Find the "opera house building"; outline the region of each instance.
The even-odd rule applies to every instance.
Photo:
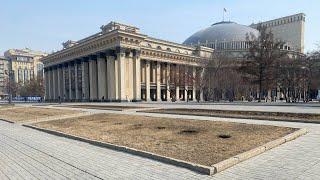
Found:
[[[63,44],[63,49],[53,53],[43,58],[45,78],[46,100],[59,101],[142,101],[188,101],[203,100],[203,91],[197,84],[197,77],[201,77],[205,65],[210,59],[214,53],[224,52],[232,56],[238,57],[242,53],[248,51],[248,45],[245,38],[247,34],[259,35],[255,24],[248,26],[222,21],[197,32],[188,38],[181,44],[153,38],[139,32],[137,27],[112,22],[101,27],[101,31],[84,39],[77,41],[68,41]],[[303,53],[304,41],[304,14],[297,14],[261,23],[273,30],[276,38],[280,38],[286,42],[284,49]]]

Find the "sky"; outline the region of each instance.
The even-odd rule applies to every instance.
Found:
[[[0,57],[6,49],[17,48],[29,48],[35,50],[40,50],[48,53],[62,49],[61,43],[70,40],[79,40],[100,31],[100,26],[112,21],[133,25],[139,28],[143,34],[153,37],[171,41],[181,43],[191,35],[201,29],[208,27],[212,24],[222,20],[223,12],[223,8],[227,9],[226,19],[236,22],[240,24],[249,25],[254,22],[265,21],[302,12],[306,14],[305,35],[305,50],[310,51],[315,50],[320,42],[320,13],[318,10],[320,6],[320,0],[260,0],[258,1],[248,0],[138,0],[53,0],[49,1],[41,0],[0,0]]]

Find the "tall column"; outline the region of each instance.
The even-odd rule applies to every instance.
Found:
[[[188,68],[189,68],[186,64],[184,67],[184,86],[185,84],[184,93],[184,97],[185,99],[183,100],[188,101],[188,92],[189,78],[189,73]]]
[[[156,86],[157,90],[156,88],[157,98],[156,96],[157,100],[157,101],[161,101],[161,81],[160,83],[161,79],[160,73],[161,69],[161,66],[159,61],[155,62],[157,63],[156,66]]]
[[[69,80],[68,78],[69,82],[69,96],[68,94],[69,100],[70,100],[74,99],[72,97],[72,82],[73,84],[72,79],[72,67],[70,62],[68,65],[68,74]]]
[[[192,95],[193,101],[196,101],[196,79],[195,81],[196,77],[196,67],[193,67],[192,72],[192,82],[193,80],[192,84],[193,86]]]
[[[170,65],[171,64],[167,63],[166,68],[166,95],[167,101],[170,101],[170,92],[171,94],[170,89],[170,80],[171,82],[170,75]]]
[[[200,101],[204,101],[204,98],[203,89],[201,86],[200,91]],[[201,76],[200,74],[201,78],[200,76],[202,82],[203,80],[204,72],[204,68],[202,68],[201,71]]]
[[[49,84],[49,73],[48,68],[45,68],[44,71],[45,85],[45,100],[48,100],[49,98],[49,87],[50,89]]]
[[[60,100],[62,100],[63,95],[63,91],[62,87],[63,89],[62,85],[63,81],[62,77],[63,79],[62,70],[63,70],[61,66],[60,64],[58,67],[58,92],[59,90],[58,95],[58,100],[60,96]]]
[[[58,69],[59,68],[55,67],[53,69],[53,91],[54,89],[53,93],[54,91],[53,95],[53,99],[57,100],[58,98],[58,92],[59,94],[58,90],[59,92],[58,83]]]
[[[133,70],[134,76],[133,74],[134,95],[133,94],[134,101],[141,101],[141,73],[140,56],[140,51],[135,50],[134,52],[133,61],[133,66],[134,72]]]
[[[114,56],[110,55],[108,55],[107,58],[107,69],[108,87],[108,100],[113,101],[117,100],[118,98],[118,74],[117,70],[118,66],[118,61],[116,61]]]
[[[175,84],[176,82],[176,101],[180,101],[180,96],[179,98],[180,92],[180,86],[179,88],[180,84],[180,73],[179,66],[180,65],[176,64],[176,68],[175,71],[176,75],[175,76],[176,80]]]
[[[89,80],[90,86],[89,84],[90,90],[90,100],[97,100],[97,92],[98,94],[97,85],[97,62],[96,57],[92,57],[94,56],[90,57],[89,62]]]
[[[79,100],[80,99],[78,85],[78,65],[76,61],[75,60],[74,67],[74,81],[75,93],[75,97],[74,95],[75,99],[75,100]]]
[[[63,92],[62,99],[65,101],[68,95],[66,93],[66,87],[67,89],[66,84],[66,78],[67,74],[66,73],[66,68],[67,68],[64,63],[62,66],[62,77],[63,81],[62,82],[62,86]]]
[[[49,88],[50,86],[49,92],[50,96],[49,96],[51,101],[52,100],[53,100],[54,97],[53,92],[54,94],[53,83],[53,69],[51,66],[49,74],[49,84],[50,82]]]
[[[272,96],[271,98],[272,94],[272,90],[270,89],[268,89],[267,96],[267,102],[270,101],[271,103]]]
[[[132,101],[134,98],[134,67],[134,63],[133,52],[130,51],[128,55],[127,57],[126,55],[125,66],[126,64],[125,77],[125,82],[126,86],[125,90],[126,94],[126,100],[128,101]]]
[[[146,66],[145,70],[146,69],[145,71],[146,75],[145,74],[146,82],[146,101],[150,101],[150,61],[148,60],[146,60]]]
[[[90,96],[89,98],[89,65],[87,60],[83,60],[81,64],[82,68],[81,67],[82,73],[82,100],[89,100]]]
[[[107,77],[106,72],[107,74],[106,67],[107,69],[106,61],[105,57],[106,58],[105,54],[100,54],[98,57],[97,61],[98,77],[98,99],[102,100],[102,99],[106,100],[107,98],[107,84],[106,80]]]
[[[125,85],[126,80],[125,73],[126,66],[125,61],[125,49],[120,48],[120,49],[117,50],[117,55],[118,69],[117,67],[118,73],[118,89],[119,101],[125,101],[127,100],[126,87],[126,83]]]

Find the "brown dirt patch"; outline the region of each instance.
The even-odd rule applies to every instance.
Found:
[[[132,109],[142,109],[147,107],[131,106],[125,106],[109,105],[68,105],[66,106],[60,106],[63,107],[77,108],[90,109],[107,110],[111,110],[120,111]]]
[[[79,111],[70,110],[54,109],[47,108],[29,107],[16,107],[18,108],[6,109],[0,109],[0,119],[3,119],[12,121],[17,122],[21,122],[39,119],[42,118],[58,116],[73,114],[81,112]]]
[[[161,155],[204,165],[211,165],[271,141],[295,131],[293,128],[259,125],[254,125],[238,123],[188,120],[127,115],[110,114],[98,114],[90,116],[45,122],[35,124],[36,126],[49,129],[56,130],[70,134],[101,141],[129,147],[154,153]]]
[[[158,113],[177,114],[186,115],[207,116],[218,117],[239,118],[245,118],[254,119],[269,120],[290,121],[302,121],[317,122],[317,120],[320,124],[320,114],[297,113],[275,112],[250,111],[245,111],[223,110],[201,109],[176,109],[172,108],[174,109],[161,109],[142,111],[145,112]]]

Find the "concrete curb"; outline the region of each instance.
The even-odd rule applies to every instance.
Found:
[[[186,168],[193,171],[204,174],[209,175],[213,175],[224,170],[241,162],[251,158],[260,154],[270,149],[280,145],[286,142],[293,140],[298,137],[307,133],[307,129],[301,129],[290,134],[286,136],[270,142],[264,145],[258,147],[225,160],[215,164],[211,166],[207,166],[193,163],[164,156],[152,153],[131,148],[125,146],[121,146],[113,144],[89,139],[77,136],[71,135],[58,131],[50,130],[38,127],[32,125],[28,125],[24,124],[23,126],[58,136],[80,141],[91,144],[97,146],[119,151],[128,153],[142,157],[151,159],[155,160],[180,167]]]
[[[15,122],[9,120],[1,119],[0,120],[8,123],[14,124]]]
[[[270,142],[258,147],[243,153],[237,155],[228,159],[212,165],[215,169],[215,173],[216,173],[220,172],[237,164],[241,162],[251,158],[269,150],[280,145],[284,143],[295,139],[307,133],[308,132],[307,129],[300,129],[290,134]]]
[[[197,116],[208,117],[226,118],[246,119],[251,120],[258,120],[273,121],[286,122],[290,122],[307,123],[320,124],[320,121],[316,120],[310,120],[288,119],[271,119],[258,117],[240,116],[233,116],[229,115],[223,116],[216,115],[198,114],[179,113],[169,112],[155,112],[149,111],[151,112],[145,111],[137,111],[137,113],[144,113],[161,114],[179,115]]]
[[[132,148],[117,145],[89,139],[77,136],[66,134],[62,132],[58,131],[50,130],[30,125],[28,125],[24,124],[23,126],[51,134],[71,139],[80,141],[91,144],[97,146],[106,148],[119,151],[128,153],[146,158],[147,158],[174,165],[179,167],[183,167],[188,169],[194,171],[204,174],[210,175],[214,173],[214,168],[197,164],[188,162],[185,161],[172,158],[163,156],[148,152],[139,150]]]

